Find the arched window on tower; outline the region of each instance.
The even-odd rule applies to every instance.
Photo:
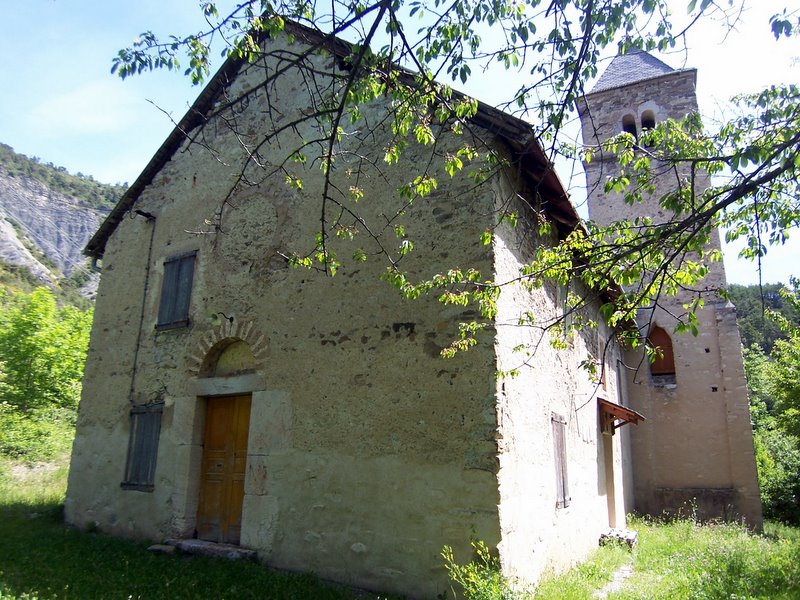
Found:
[[[647,110],[642,113],[641,121],[642,121],[642,130],[650,129],[654,128],[656,123],[655,118],[655,113],[651,110]]]
[[[649,347],[655,350],[655,359],[650,365],[651,374],[658,377],[663,376],[675,376],[675,363],[672,342],[668,333],[662,327],[656,326],[651,329],[647,341]]]
[[[622,119],[622,123],[623,131],[630,134],[634,136],[634,138],[638,138],[638,134],[635,117],[631,114],[625,114]]]
[[[654,112],[651,110],[647,110],[642,113],[641,119],[643,136],[645,139],[645,146],[650,147],[654,144],[647,134],[647,130],[652,130],[655,126],[656,121]]]

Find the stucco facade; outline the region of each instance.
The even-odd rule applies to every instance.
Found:
[[[240,455],[233,457],[243,468],[237,540],[270,566],[314,572],[326,579],[423,598],[434,597],[448,587],[441,549],[451,544],[459,561],[469,560],[471,536],[497,547],[504,573],[523,585],[535,582],[546,568],[560,569],[583,558],[610,524],[623,525],[626,499],[622,436],[603,436],[598,423],[597,396],[618,402],[618,379],[612,366],[604,390],[577,366],[599,339],[578,336],[560,351],[544,343],[518,377],[497,380],[496,372],[517,366],[513,348],[534,334],[511,326],[525,310],[558,315],[558,289],[530,290],[510,285],[501,292],[497,315],[476,347],[447,361],[438,354],[476,314],[429,297],[408,301],[381,278],[386,266],[379,260],[346,262],[334,278],[311,270],[289,268],[283,253],[308,249],[319,226],[319,197],[323,176],[315,157],[291,167],[304,181],[303,189],[288,187],[280,171],[227,195],[242,168],[241,147],[249,133],[287,121],[313,108],[302,68],[287,69],[274,86],[259,86],[262,69],[229,62],[156,156],[88,247],[90,253],[103,259],[65,507],[67,521],[124,536],[156,540],[197,535],[206,478],[210,406],[226,398],[246,398],[250,411]],[[402,262],[410,277],[425,276],[460,265],[476,266],[487,277],[512,278],[537,245],[555,243],[556,238],[538,238],[534,221],[560,206],[572,223],[579,221],[546,163],[538,176],[507,169],[477,187],[470,179],[441,177],[439,187],[402,220],[416,247]],[[430,168],[444,173],[443,157],[471,137],[475,145],[528,161],[542,153],[525,124],[483,106],[466,138],[443,133],[437,138],[438,159]],[[397,211],[396,191],[429,155],[409,146],[398,167],[361,179],[364,215],[379,216]],[[135,439],[133,411],[158,406],[153,482],[143,486],[125,485]],[[160,327],[170,260],[193,256],[188,318],[175,327]],[[382,155],[391,133],[388,124],[344,136],[343,149],[331,180],[343,190],[349,186],[347,161]],[[479,244],[480,233],[496,224],[495,210],[519,202],[520,226],[500,225],[490,246]],[[280,152],[314,133],[289,127],[273,140],[276,151],[263,153],[268,167],[285,158]],[[367,255],[397,243],[396,232],[389,228],[375,240],[365,242]],[[366,109],[370,123],[386,123],[387,105],[378,102]],[[246,105],[226,110],[226,96],[254,89]],[[310,57],[321,73],[332,65],[330,53]],[[568,472],[569,502],[558,501],[559,486]],[[354,247],[333,238],[330,248],[346,256]],[[279,40],[268,44],[304,49],[304,31],[292,45]],[[560,458],[554,449],[555,435],[564,438]]]
[[[699,285],[706,305],[698,312],[699,336],[672,334],[677,319],[696,292],[682,289],[677,296],[660,298],[658,308],[641,311],[638,326],[644,337],[657,326],[671,335],[675,371],[670,376],[652,375],[649,362],[636,352],[628,352],[625,359],[630,368],[626,390],[631,407],[647,416],[647,421],[630,431],[634,504],[636,511],[653,515],[695,512],[700,518],[741,519],[752,528],[761,528],[762,518],[746,384],[735,308],[717,293],[727,285],[722,261],[708,263],[709,272]],[[682,118],[698,109],[695,88],[697,73],[694,69],[675,71],[645,52],[616,57],[594,89],[579,102],[585,145],[597,145],[625,130],[635,134],[659,121]],[[604,225],[620,218],[622,211],[631,218],[648,217],[656,224],[668,222],[674,215],[658,205],[658,198],[674,189],[689,173],[657,166],[656,189],[639,204],[627,205],[620,194],[603,192],[604,180],[618,170],[615,156],[605,154],[585,166],[587,180],[590,218]],[[696,184],[698,191],[710,185],[707,175],[699,173]],[[720,237],[715,230],[707,247],[720,249]]]
[[[541,324],[563,318],[563,302],[557,285],[547,284],[542,288],[529,290],[522,286],[503,288],[496,320],[495,348],[498,370],[520,369],[518,375],[498,380],[496,393],[499,470],[497,474],[501,536],[500,555],[506,575],[535,583],[548,568],[558,570],[583,558],[596,548],[600,535],[611,526],[624,528],[626,515],[632,508],[625,504],[624,435],[602,435],[598,417],[598,397],[621,404],[620,382],[614,369],[619,357],[618,348],[612,344],[605,356],[605,386],[592,379],[580,364],[588,355],[597,356],[609,334],[603,326],[570,336],[567,349],[557,350],[550,345],[549,334],[535,327],[522,327],[518,325],[528,311],[533,312]],[[530,261],[537,244],[550,243],[530,233],[536,229],[531,222],[515,229],[506,226],[499,229],[495,249],[496,277],[503,282],[517,277],[524,264]],[[564,421],[570,503],[559,508],[553,485],[553,418]],[[598,310],[596,304],[586,308],[589,312]]]

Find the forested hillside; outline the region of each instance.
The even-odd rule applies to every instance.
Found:
[[[796,525],[800,523],[800,289],[795,279],[790,289],[779,285],[753,286],[730,286],[730,298],[737,306],[738,316],[744,347],[745,367],[747,374],[755,447],[762,501],[765,517]]]
[[[63,167],[57,166],[50,162],[44,163],[37,157],[29,157],[25,155],[16,153],[13,148],[5,144],[0,143],[0,164],[11,177],[29,178],[42,184],[51,192],[75,199],[80,205],[97,209],[101,211],[109,211],[117,202],[127,187],[127,182],[113,185],[104,184],[94,180],[91,175],[85,175],[81,173],[71,174]]]
[[[125,189],[122,185],[108,186],[82,174],[72,175],[63,168],[15,153],[9,146],[0,144],[0,457],[29,461],[50,459],[69,451],[80,393],[82,374],[92,317],[91,299],[97,278],[82,253],[84,245]]]
[[[796,326],[800,327],[800,314],[792,303],[787,301],[780,292],[783,286],[779,284],[767,284],[763,286],[753,285],[747,286],[735,284],[730,284],[728,289],[731,300],[737,308],[737,318],[744,347],[748,348],[757,343],[766,354],[770,353],[776,340],[788,336],[781,329],[778,323],[769,317],[770,311],[778,313]]]

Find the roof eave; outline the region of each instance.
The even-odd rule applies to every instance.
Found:
[[[537,140],[532,126],[523,120],[482,102],[478,102],[478,111],[471,121],[476,125],[506,140],[519,159],[526,177],[530,178],[536,187],[545,192],[544,208],[555,224],[562,238],[575,229],[584,226],[551,162]],[[179,122],[86,245],[83,253],[98,260],[104,256],[106,243],[124,217],[131,209],[144,189],[151,184],[157,174],[170,160],[192,130],[202,123],[208,110],[212,107],[220,91],[232,81],[234,75],[246,61],[242,58],[229,57],[224,63]],[[293,34],[302,34],[309,43],[314,43],[324,47],[335,55],[345,56],[351,44],[296,23],[287,22],[287,27]],[[605,292],[614,295],[617,289],[613,286]],[[459,96],[465,96],[459,92],[453,92]]]
[[[153,180],[156,175],[169,161],[189,134],[194,129],[204,120],[206,111],[211,107],[219,92],[228,82],[241,65],[242,59],[229,58],[212,78],[191,106],[158,149],[134,182],[128,189],[85,247],[84,254],[93,258],[102,258],[107,240],[136,201],[141,193]]]

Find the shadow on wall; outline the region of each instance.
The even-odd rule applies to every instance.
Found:
[[[721,519],[725,521],[735,521],[739,516],[735,510],[737,493],[734,488],[679,488],[657,487],[655,491],[656,501],[662,506],[666,507],[663,512],[664,516],[690,518],[697,521],[706,521],[716,519]]]

